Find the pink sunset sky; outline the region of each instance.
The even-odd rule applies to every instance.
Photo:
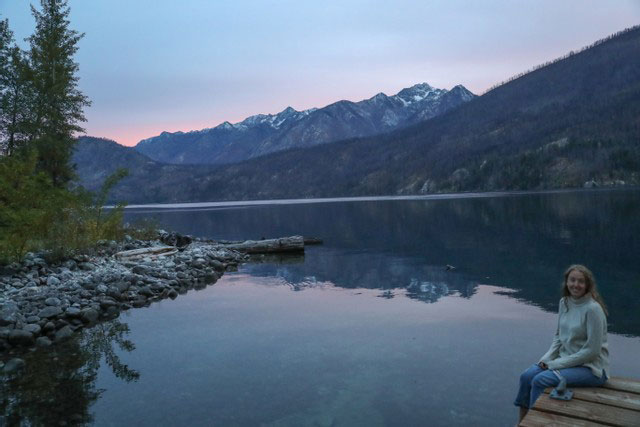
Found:
[[[477,94],[517,73],[580,48],[617,31],[640,23],[640,1],[547,0],[443,1],[405,0],[392,1],[336,0],[313,2],[287,0],[219,1],[195,0],[172,1],[164,0],[70,0],[72,29],[85,33],[75,57],[80,66],[80,88],[94,103],[85,111],[88,121],[84,124],[88,135],[112,139],[127,146],[163,132],[186,131],[214,127],[225,121],[234,123],[254,114],[278,113],[289,105],[298,110],[323,106],[342,99],[358,101],[382,92],[389,95],[424,81],[435,87],[448,89],[460,83]],[[23,47],[34,26],[28,1],[0,0],[0,19],[8,18],[16,39]]]

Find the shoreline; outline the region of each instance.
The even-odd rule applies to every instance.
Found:
[[[94,255],[81,254],[58,263],[49,263],[41,256],[29,252],[20,263],[15,262],[0,268],[0,370],[6,374],[20,370],[23,366],[19,356],[34,348],[45,348],[65,341],[78,331],[118,317],[121,311],[148,306],[152,303],[169,298],[174,299],[192,289],[202,289],[214,283],[227,271],[235,271],[239,263],[249,261],[251,257],[243,248],[232,249],[232,244],[200,239],[159,230],[157,239],[136,240],[127,235],[122,242],[102,241]],[[145,255],[134,260],[115,255],[122,252],[154,247],[160,245],[173,247],[178,250],[168,256]]]
[[[540,194],[584,193],[606,191],[627,191],[640,190],[640,186],[626,185],[628,186],[620,186],[589,188],[569,188],[538,190],[523,190],[472,192],[438,193],[419,195],[391,195],[369,196],[337,197],[315,198],[281,199],[249,200],[206,202],[183,202],[167,203],[129,204],[124,207],[125,210],[147,209],[152,210],[165,210],[175,209],[186,210],[216,208],[229,208],[253,206],[276,205],[311,204],[350,202],[385,201],[398,200],[439,200],[498,197],[505,197]],[[104,208],[113,208],[113,205],[109,205]]]

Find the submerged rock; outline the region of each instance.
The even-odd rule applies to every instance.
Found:
[[[26,330],[20,329],[15,329],[9,332],[8,341],[11,344],[15,346],[22,346],[26,347],[30,346],[34,344],[34,337],[32,333]]]
[[[66,325],[55,333],[55,342],[59,342],[65,340],[69,338],[73,335],[73,331],[71,327],[68,325]]]
[[[22,369],[25,367],[25,361],[22,359],[18,358],[14,358],[10,360],[2,367],[4,373],[6,374],[10,374]]]

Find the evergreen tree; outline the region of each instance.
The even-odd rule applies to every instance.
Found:
[[[88,99],[78,88],[78,64],[72,59],[78,48],[78,43],[84,35],[70,29],[68,18],[70,11],[66,0],[41,0],[41,10],[31,7],[36,23],[35,33],[27,39],[30,43],[29,60],[34,93],[33,104],[34,117],[27,131],[38,150],[39,156],[39,169],[49,174],[54,185],[60,187],[65,186],[74,175],[73,170],[69,163],[71,158],[75,134],[84,130],[78,123],[86,121],[82,108],[91,104]]]
[[[33,92],[29,74],[29,67],[24,52],[14,44],[12,33],[9,29],[7,20],[0,21],[0,154],[11,155],[19,148],[24,145],[27,139],[26,130],[29,124],[33,119],[30,113],[32,111],[30,103],[33,99]]]
[[[10,55],[11,46],[13,43],[13,35],[9,28],[7,19],[0,21],[0,153],[3,154],[7,152],[8,140],[8,135],[7,122],[9,117],[8,112],[8,92],[9,94],[8,82],[10,77],[9,66],[11,54]]]

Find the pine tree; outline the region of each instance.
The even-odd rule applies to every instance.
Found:
[[[24,52],[14,43],[12,33],[9,29],[8,20],[0,21],[0,154],[9,155],[14,153],[25,144],[27,140],[26,129],[32,120],[30,103],[33,99],[33,92],[29,72],[28,62]]]
[[[7,19],[0,21],[0,154],[5,154],[8,150],[8,146],[9,134],[8,130],[9,108],[8,96],[9,92],[10,67],[11,47],[13,43],[13,35],[9,28]]]
[[[68,18],[70,11],[66,0],[41,0],[41,10],[31,7],[36,23],[35,33],[27,39],[30,43],[29,60],[34,93],[33,106],[34,118],[27,130],[39,153],[39,169],[47,172],[56,186],[63,187],[73,178],[74,173],[70,164],[75,134],[85,130],[78,124],[86,120],[83,113],[83,107],[91,105],[88,99],[78,88],[78,64],[72,59],[78,48],[78,43],[84,34],[70,29]]]

